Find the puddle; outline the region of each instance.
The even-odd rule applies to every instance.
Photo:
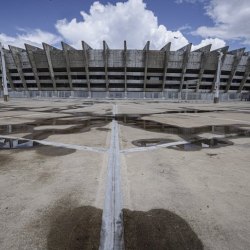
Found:
[[[186,151],[198,151],[202,149],[211,148],[218,148],[222,147],[229,146],[233,145],[233,142],[231,142],[225,139],[212,138],[210,139],[199,139],[195,141],[185,144],[173,146],[169,147],[169,148],[177,150]]]
[[[157,138],[154,138],[150,139],[144,139],[132,141],[132,144],[138,147],[147,147],[159,145],[167,143],[174,142],[174,140],[168,139]]]
[[[89,131],[93,128],[102,131],[109,131],[104,127],[109,124],[113,119],[117,120],[119,124],[136,128],[151,132],[154,132],[168,134],[174,134],[185,140],[190,141],[195,137],[199,137],[200,134],[209,133],[213,135],[221,135],[229,138],[246,137],[250,137],[250,130],[241,127],[248,127],[248,125],[240,124],[231,125],[205,126],[188,128],[175,126],[175,125],[166,124],[154,121],[141,119],[145,116],[151,115],[153,114],[135,114],[129,115],[125,114],[111,115],[97,115],[90,112],[82,112],[69,114],[63,117],[55,118],[38,119],[34,122],[29,122],[24,124],[2,125],[0,127],[0,134],[7,135],[22,133],[26,133],[25,139],[42,140],[47,138],[52,135],[57,134],[63,135],[67,134],[84,133]],[[152,146],[170,142],[173,142],[171,140],[167,140],[163,138],[145,140],[143,137],[141,140],[133,141],[133,144],[139,147]],[[217,112],[219,111],[195,110],[180,110],[172,111],[173,110],[158,114],[179,113],[206,112]],[[196,149],[203,146],[200,146],[198,140],[198,147],[196,143],[191,143],[190,148],[192,147]],[[56,127],[62,125],[71,125],[69,127],[58,130]],[[35,127],[50,126],[41,130],[35,130]],[[185,145],[186,149],[189,145]],[[79,108],[76,105],[75,108]]]
[[[27,140],[12,139],[0,138],[0,149],[10,149],[27,148],[31,148],[41,145],[38,143],[33,141]]]
[[[29,149],[36,148],[36,153],[40,154],[41,155],[54,157],[52,156],[62,156],[74,153],[77,150],[67,148],[51,146],[43,145],[37,142],[35,142],[31,140],[26,140],[20,139],[22,140],[16,139],[4,138],[0,138],[0,150],[17,149]],[[1,155],[1,161],[3,164],[3,160]]]
[[[57,134],[69,134],[89,132],[91,128],[99,127],[98,128],[105,126],[109,124],[112,118],[98,117],[94,117],[86,120],[81,119],[67,120],[60,120],[60,118],[54,118],[50,119],[38,120],[32,123],[23,124],[3,125],[0,126],[0,134],[5,135],[17,134],[22,133],[26,133],[29,135],[24,136],[25,139],[42,140],[47,138],[52,135]],[[39,130],[35,130],[36,127],[41,127],[43,126],[55,126],[55,128],[51,127],[52,128],[46,128]],[[60,126],[61,125],[72,125],[71,127],[65,128],[59,130],[56,126]]]
[[[156,209],[145,212],[139,211],[132,211],[125,209],[123,210],[124,228],[124,232],[125,250],[150,250],[154,249],[161,250],[184,250],[182,249],[203,250],[203,245],[201,241],[196,234],[184,219],[177,215],[169,211],[162,209]]]

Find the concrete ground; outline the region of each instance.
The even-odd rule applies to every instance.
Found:
[[[250,249],[250,134],[250,105],[246,102],[211,104],[179,103],[116,100],[92,101],[71,99],[63,100],[34,100],[16,99],[6,103],[0,101],[0,139],[6,137],[32,139],[50,144],[40,145],[30,148],[0,149],[0,249],[95,249],[99,247],[102,211],[104,206],[108,157],[108,150],[110,145],[112,110],[116,103],[119,128],[122,191],[125,243],[125,249],[233,249]],[[149,147],[139,151],[134,141],[164,139],[172,142],[187,141],[193,136],[198,136],[203,139],[225,137],[232,145],[221,146],[213,148],[203,147],[196,150],[187,151],[174,147]],[[240,128],[240,134],[234,128]]]

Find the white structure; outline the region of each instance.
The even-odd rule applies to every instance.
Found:
[[[104,40],[102,50],[93,49],[86,43],[82,41],[82,49],[78,50],[62,42],[62,50],[43,43],[43,49],[26,44],[25,49],[9,46],[9,50],[3,49],[6,66],[2,63],[2,68],[6,68],[10,96],[31,96],[86,97],[137,98],[172,98],[185,96],[187,91],[189,95],[193,94],[198,98],[209,95],[214,96],[216,86],[220,86],[217,90],[217,94],[236,96],[242,92],[248,92],[250,88],[250,52],[245,52],[244,48],[231,51],[226,47],[211,51],[211,44],[191,52],[191,43],[176,51],[171,51],[171,43],[166,44],[161,50],[150,50],[150,45],[148,41],[143,50],[129,50],[125,40],[123,49],[110,49]],[[195,88],[190,88],[185,85],[194,80],[197,84]],[[4,69],[1,76],[4,83]]]

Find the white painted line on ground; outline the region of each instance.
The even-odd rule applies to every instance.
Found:
[[[132,148],[126,149],[119,151],[122,153],[128,153],[139,152],[155,150],[159,148],[165,148],[173,146],[182,145],[190,143],[191,142],[183,141],[177,141],[179,142],[174,142],[162,144],[153,146],[145,147]]]
[[[111,142],[109,152],[107,183],[105,196],[105,200],[102,219],[101,236],[100,245],[99,250],[124,250],[123,227],[122,204],[121,182],[120,165],[119,133],[118,135],[118,125],[117,121],[113,120],[112,123]],[[113,114],[117,114],[117,109],[116,104],[113,108]]]

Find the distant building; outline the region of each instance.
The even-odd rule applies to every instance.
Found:
[[[168,98],[170,93],[175,94],[182,93],[186,91],[190,93],[213,93],[215,88],[215,83],[218,66],[219,51],[223,52],[222,65],[220,72],[220,92],[228,94],[232,93],[237,94],[250,91],[250,52],[245,52],[244,48],[231,51],[228,51],[228,47],[224,47],[218,50],[210,51],[211,45],[206,46],[191,52],[191,43],[175,52],[170,50],[171,44],[169,43],[160,50],[150,50],[149,41],[143,50],[128,50],[125,41],[123,49],[110,49],[107,44],[103,41],[103,49],[93,49],[83,41],[82,44],[82,49],[78,50],[62,42],[62,49],[58,49],[47,44],[43,43],[43,49],[26,44],[25,49],[9,46],[9,50],[4,49],[8,86],[10,93],[32,93],[32,96],[40,95],[44,91],[49,95],[64,93],[62,97],[73,96],[86,97],[90,96],[95,97],[153,97],[158,98],[163,97]]]

